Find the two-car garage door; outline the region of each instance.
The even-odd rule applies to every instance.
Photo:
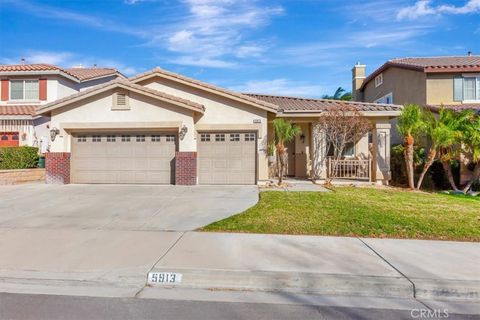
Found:
[[[176,135],[165,133],[118,133],[111,133],[77,134],[72,136],[72,144],[71,175],[73,183],[115,183],[138,184],[169,184],[174,182],[174,162],[176,146]]]
[[[256,133],[252,132],[218,132],[216,133],[199,133],[197,138],[198,158],[198,174],[199,184],[256,184]]]
[[[115,132],[111,133],[77,133],[72,136],[71,178],[73,183],[101,183],[150,184],[170,184],[175,183],[175,152],[177,148],[177,136],[169,133],[140,133]],[[197,139],[197,149],[198,153],[197,174],[199,184],[256,184],[256,132],[217,132],[215,133],[199,133]]]

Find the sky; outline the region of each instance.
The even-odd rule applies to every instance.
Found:
[[[65,67],[93,65],[115,67],[128,77],[158,67],[238,91],[295,96],[316,97],[333,93],[338,86],[351,90],[351,68],[357,62],[367,65],[368,74],[390,59],[401,57],[464,55],[469,51],[480,55],[480,0],[230,0],[41,0],[0,0],[0,64],[18,64],[23,57],[27,63],[50,63]]]

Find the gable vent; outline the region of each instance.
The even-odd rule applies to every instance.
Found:
[[[126,98],[126,94],[122,93],[117,93],[117,100],[116,102],[117,106],[126,106],[127,103]]]

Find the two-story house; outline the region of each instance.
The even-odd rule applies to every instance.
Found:
[[[442,106],[447,108],[462,109],[472,109],[480,112],[480,56],[469,54],[465,56],[431,57],[405,58],[391,59],[367,76],[365,65],[357,64],[352,68],[352,94],[355,101],[403,105],[412,103],[420,105],[436,111]],[[396,120],[393,120],[392,143],[403,143],[402,139],[396,129]],[[462,181],[468,179],[469,173],[463,165],[462,172]]]
[[[19,146],[24,145],[40,147],[44,151],[48,150],[49,138],[49,117],[36,116],[37,109],[41,106],[99,84],[110,81],[119,77],[124,78],[117,70],[110,68],[101,68],[95,66],[91,68],[77,67],[68,69],[48,64],[22,64],[18,65],[0,65],[0,146]]]

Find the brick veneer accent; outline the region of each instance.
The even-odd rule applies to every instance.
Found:
[[[175,185],[196,185],[197,181],[197,152],[179,152],[177,151],[175,155]]]
[[[70,184],[70,153],[64,152],[49,152],[45,154],[46,166],[46,176],[45,174],[47,184]]]

